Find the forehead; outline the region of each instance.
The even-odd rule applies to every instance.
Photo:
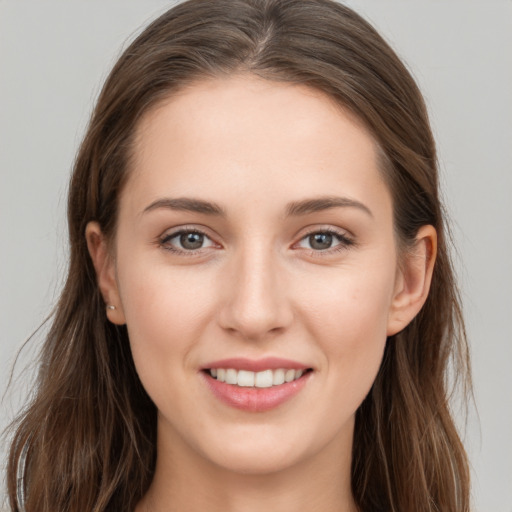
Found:
[[[187,136],[183,128],[193,127],[195,140],[201,140],[201,135],[205,136],[208,142],[222,137],[224,142],[248,135],[256,141],[270,142],[271,138],[285,139],[287,135],[296,140],[300,137],[310,139],[314,134],[316,139],[324,138],[325,142],[329,143],[329,133],[333,120],[340,129],[342,124],[351,129],[356,129],[370,144],[374,144],[373,138],[356,116],[322,91],[303,85],[266,80],[250,75],[236,75],[230,77],[200,80],[178,90],[159,102],[143,115],[136,128],[135,147],[137,154],[142,157],[149,138],[156,142],[155,137],[164,125],[167,131],[179,130],[180,135]]]
[[[327,189],[337,188],[346,195],[365,195],[370,191],[385,188],[379,169],[377,146],[372,137],[355,116],[343,109],[325,94],[304,86],[268,81],[249,76],[239,76],[230,78],[200,81],[171,96],[146,113],[137,127],[128,189],[149,201],[155,194],[192,195],[236,191],[239,196],[255,197],[259,192],[265,197],[276,196],[284,189],[292,195],[304,195],[306,187],[311,194],[325,194]]]

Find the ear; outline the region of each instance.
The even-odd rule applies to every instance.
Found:
[[[422,308],[428,296],[437,252],[437,234],[435,228],[429,224],[419,229],[413,248],[408,249],[403,257],[401,268],[397,272],[394,294],[388,319],[387,335],[391,336],[402,330],[409,324]]]
[[[118,289],[115,270],[115,264],[109,251],[107,242],[97,222],[88,222],[85,234],[89,253],[93,263],[96,273],[98,285],[102,296],[106,304],[106,316],[113,324],[122,325],[126,323]]]

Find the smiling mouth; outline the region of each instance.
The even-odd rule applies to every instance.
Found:
[[[238,370],[231,368],[213,368],[204,370],[208,375],[217,381],[239,387],[250,388],[269,388],[298,380],[307,373],[312,371],[312,369],[286,369],[282,368],[274,369],[269,369],[257,372],[245,370]]]

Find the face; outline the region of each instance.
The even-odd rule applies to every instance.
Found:
[[[102,289],[106,301],[118,309],[108,312],[111,322],[126,323],[138,376],[158,409],[158,441],[232,471],[260,473],[279,470],[328,453],[339,459],[341,452],[350,453],[355,413],[376,378],[387,337],[404,325],[397,306],[405,291],[404,276],[398,270],[391,197],[379,170],[374,140],[354,118],[319,92],[300,86],[276,83],[245,77],[197,83],[146,114],[138,128],[131,175],[121,197],[114,258],[105,267]]]

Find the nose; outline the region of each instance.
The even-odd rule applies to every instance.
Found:
[[[260,248],[239,255],[234,263],[229,265],[229,277],[225,285],[225,299],[219,314],[219,323],[223,329],[244,339],[256,341],[284,332],[293,320],[293,311],[288,296],[289,291],[283,270],[271,249]]]

